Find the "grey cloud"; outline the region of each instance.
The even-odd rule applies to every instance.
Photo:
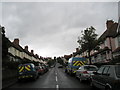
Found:
[[[63,55],[67,53],[69,54],[73,52],[73,51],[78,45],[76,41],[77,38],[81,31],[82,30],[90,26],[95,26],[97,33],[102,34],[102,33],[105,29],[104,23],[105,24],[106,19],[112,19],[116,21],[117,21],[118,18],[116,17],[118,13],[117,10],[117,3],[108,3],[110,2],[104,3],[98,3],[90,2],[92,3],[76,2],[72,3],[68,2],[67,3],[63,2],[54,3],[56,2],[50,2],[44,3],[46,2],[32,3],[28,3],[22,2],[24,3],[3,3],[3,24],[6,28],[7,34],[10,39],[12,39],[16,37],[19,37],[23,46],[27,44],[31,46],[33,48],[35,48],[36,52],[40,53],[42,56],[42,52],[47,55]],[[52,53],[47,53],[47,52],[51,52]]]

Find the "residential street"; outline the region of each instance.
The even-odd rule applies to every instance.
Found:
[[[42,90],[46,89],[57,90],[92,90],[96,89],[101,90],[120,90],[120,0],[112,0],[109,2],[105,0],[105,2],[98,2],[97,0],[82,2],[77,2],[73,0],[59,1],[57,2],[53,0],[36,0],[32,2],[28,0],[27,1],[16,0],[19,2],[13,2],[12,0],[4,2],[6,0],[2,0],[0,4],[0,22],[1,44],[0,48],[1,52],[1,63],[0,67],[1,75],[1,81],[0,85],[2,90],[20,90],[33,89]]]
[[[79,80],[74,77],[70,76],[65,73],[63,68],[58,68],[59,64],[58,63],[55,67],[51,68],[50,69],[48,72],[41,76],[35,81],[28,81],[16,83],[16,84],[10,87],[11,88],[57,88],[55,89],[64,88],[84,88],[90,90],[91,86],[90,88],[89,83],[85,82],[84,83],[80,83]]]

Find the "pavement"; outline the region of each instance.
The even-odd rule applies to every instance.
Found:
[[[87,83],[80,83],[80,81],[76,78],[69,75],[65,73],[63,68],[58,68],[59,64],[58,64],[54,67],[49,69],[49,71],[43,75],[42,75],[35,81],[31,81],[19,82],[18,84],[18,82],[13,85],[9,87],[9,89],[13,89],[11,90],[18,88],[16,89],[21,89],[25,88],[23,89],[29,89],[27,88],[32,89],[34,88],[35,89],[39,88],[44,89],[42,88],[47,89],[49,88],[50,89],[60,90],[59,89],[65,90],[64,89],[66,90],[67,89],[71,90],[69,89],[81,89],[88,90],[92,90],[89,84]]]
[[[5,81],[2,82],[2,89],[4,89],[8,88],[17,83],[17,78],[13,78],[13,79]]]

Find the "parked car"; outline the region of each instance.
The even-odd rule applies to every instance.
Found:
[[[91,79],[91,84],[89,84],[93,87],[95,87],[107,90],[120,90],[120,65],[104,65],[102,66],[101,66],[97,72],[94,72],[94,74]]]
[[[36,66],[37,70],[39,75],[41,75],[45,72],[42,66],[38,65],[40,66]]]
[[[58,68],[63,68],[63,65],[59,65]]]
[[[31,79],[35,80],[39,77],[38,72],[34,64],[32,63],[28,63],[26,64],[20,64],[18,67],[18,81],[24,80],[29,78],[33,78]]]
[[[43,68],[45,73],[50,69],[47,68],[49,67],[44,64],[42,67]]]
[[[80,67],[76,72],[76,77],[80,79],[80,83],[81,82],[84,80],[90,80],[91,76],[92,74],[93,76],[93,72],[97,71],[98,68],[94,65],[84,65]]]

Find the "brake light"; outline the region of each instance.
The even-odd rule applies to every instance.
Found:
[[[84,74],[88,74],[88,72],[87,71],[83,71]]]

